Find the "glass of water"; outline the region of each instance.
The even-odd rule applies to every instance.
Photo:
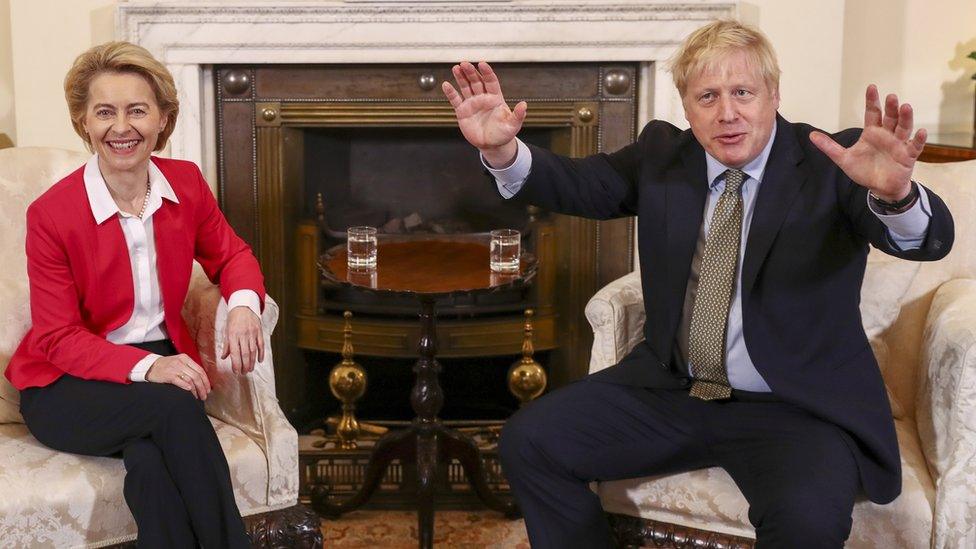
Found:
[[[347,228],[347,267],[351,270],[362,271],[376,269],[377,253],[377,228],[368,226],[357,226]]]
[[[518,273],[520,269],[520,251],[521,236],[519,231],[512,229],[497,229],[490,232],[490,270],[497,273]]]

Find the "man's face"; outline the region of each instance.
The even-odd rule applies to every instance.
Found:
[[[700,73],[689,78],[682,101],[686,118],[695,137],[708,153],[728,167],[741,168],[757,157],[766,145],[773,129],[779,104],[778,90],[768,88],[760,73],[744,51],[736,51],[718,59]]]

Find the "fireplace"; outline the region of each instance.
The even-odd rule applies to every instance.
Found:
[[[231,223],[247,240],[260,243],[256,251],[266,274],[268,290],[283,307],[274,345],[279,375],[306,389],[298,405],[313,412],[338,405],[322,387],[323,372],[342,347],[342,312],[354,312],[355,346],[360,362],[389,376],[392,369],[407,371],[416,353],[416,303],[323,284],[315,262],[330,246],[341,245],[346,227],[366,223],[394,235],[412,232],[473,234],[501,227],[519,228],[526,234],[526,247],[539,258],[538,276],[529,288],[501,292],[475,301],[450,299],[439,305],[439,356],[472,364],[470,380],[458,379],[461,387],[485,378],[482,368],[501,370],[494,385],[505,399],[505,368],[521,352],[524,310],[534,309],[535,346],[554,386],[585,374],[591,339],[582,311],[587,300],[599,287],[631,270],[634,231],[630,219],[598,222],[551,214],[515,200],[502,200],[481,166],[476,151],[461,138],[451,106],[441,97],[438,83],[451,75],[448,64],[347,66],[217,66],[214,71],[218,87],[218,140],[222,159],[222,207]],[[495,67],[512,101],[526,100],[530,104],[523,139],[574,157],[596,152],[605,144],[632,141],[636,125],[635,90],[639,78],[635,64],[548,63],[544,64],[499,64]],[[505,417],[517,404],[510,398],[502,405],[481,405]],[[370,398],[388,401],[396,396],[367,394],[362,405],[368,411]],[[237,156],[253,145],[255,156]],[[451,414],[451,399],[444,413]]]
[[[300,256],[301,242],[291,228],[315,221],[313,200],[291,203],[301,181],[293,172],[305,161],[287,144],[325,131],[354,131],[364,121],[374,125],[364,132],[435,130],[449,136],[455,122],[438,89],[423,90],[418,79],[426,73],[425,84],[447,78],[446,65],[462,59],[507,62],[510,69],[590,71],[576,88],[551,79],[504,75],[508,101],[527,98],[532,105],[526,134],[538,132],[552,150],[575,155],[614,150],[630,142],[636,129],[652,117],[682,123],[682,107],[663,64],[684,36],[707,21],[737,15],[736,3],[725,0],[701,0],[694,3],[664,0],[595,0],[588,2],[441,0],[434,2],[343,0],[286,3],[273,6],[259,0],[222,1],[219,9],[178,0],[131,0],[117,6],[117,37],[145,46],[173,72],[181,99],[181,116],[170,142],[168,154],[200,163],[233,226],[253,246],[268,276],[270,294],[283,303],[283,324],[276,333],[275,356],[278,397],[287,411],[305,400],[306,378],[292,363],[286,342],[298,340],[298,302],[284,300],[290,285],[308,293],[317,279],[297,283],[286,275],[295,267],[282,259]],[[552,233],[573,246],[558,246],[548,264],[558,267],[553,279],[558,294],[549,328],[540,325],[539,339],[552,341],[553,386],[584,374],[589,330],[581,310],[593,290],[631,268],[632,231],[629,223],[596,224],[521,210],[526,221],[551,222]],[[334,204],[322,194],[327,220]],[[620,95],[609,92],[626,81],[628,89]],[[367,329],[360,339],[376,341]],[[287,220],[281,224],[266,224],[267,219]],[[311,68],[316,74],[311,79],[302,73]],[[488,352],[490,361],[506,357]],[[392,70],[377,74],[380,64]]]

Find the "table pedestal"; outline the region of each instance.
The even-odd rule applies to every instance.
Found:
[[[519,512],[514,502],[503,501],[488,486],[479,450],[471,437],[443,425],[437,416],[443,405],[443,394],[439,381],[441,366],[436,360],[435,303],[434,296],[420,294],[421,307],[421,333],[418,347],[419,359],[414,367],[415,383],[411,392],[411,403],[416,416],[409,428],[388,433],[377,441],[366,469],[364,482],[359,492],[343,503],[330,503],[325,488],[314,490],[310,501],[314,509],[321,514],[334,517],[364,505],[378,486],[390,462],[399,459],[403,464],[414,463],[417,471],[418,525],[419,547],[431,548],[433,543],[434,493],[438,463],[456,459],[461,464],[474,491],[487,507],[500,512],[511,518],[519,517]]]

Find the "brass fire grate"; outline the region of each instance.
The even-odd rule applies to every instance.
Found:
[[[310,501],[312,491],[319,486],[325,487],[332,502],[341,502],[353,496],[363,484],[370,455],[377,438],[366,435],[358,441],[358,448],[341,450],[333,436],[314,434],[299,436],[300,485],[299,498],[304,504]],[[387,469],[378,487],[364,508],[414,510],[416,475],[413,465],[394,460]],[[434,502],[436,508],[464,510],[484,508],[474,492],[460,463],[454,459],[440,464],[437,479],[437,495]],[[501,422],[491,422],[472,426],[470,422],[463,422],[459,430],[474,438],[480,450],[489,488],[502,496],[509,496],[509,486],[503,475],[497,453],[497,440]],[[373,424],[394,427],[402,422],[373,422]]]

